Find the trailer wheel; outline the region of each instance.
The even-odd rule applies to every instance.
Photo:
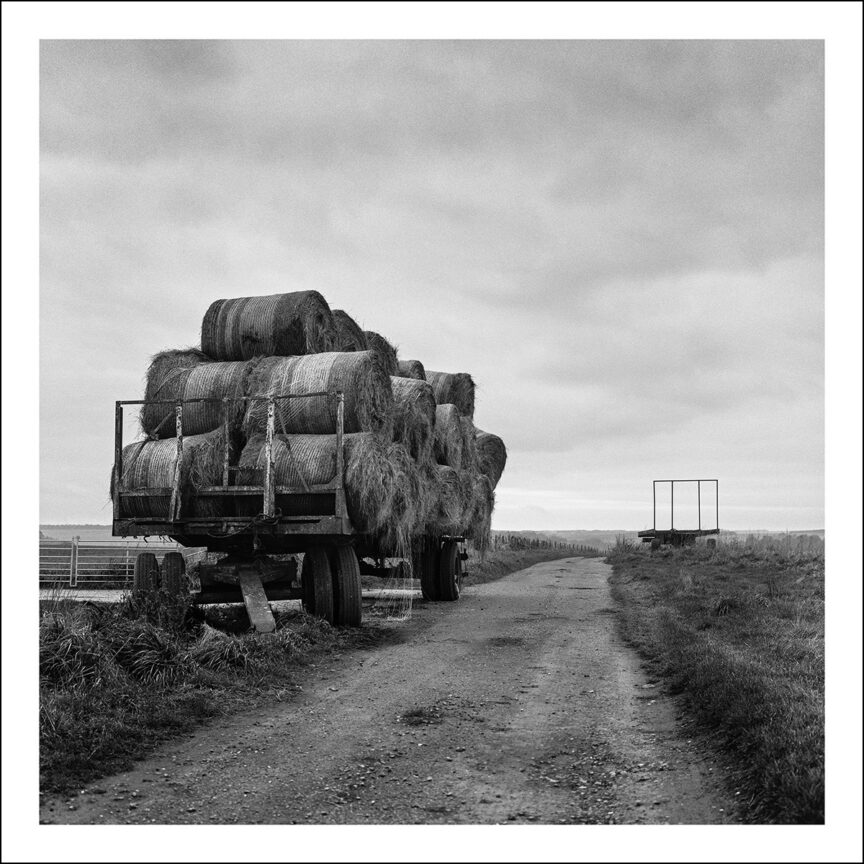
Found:
[[[325,619],[330,623],[334,622],[333,591],[331,569],[326,549],[321,546],[311,547],[305,552],[301,576],[303,587],[304,607],[312,614]]]
[[[146,552],[137,554],[134,565],[133,586],[134,593],[148,593],[157,590],[160,586],[160,572],[158,562],[154,553]]]
[[[359,562],[352,546],[338,546],[332,549],[331,561],[333,590],[333,623],[338,626],[360,626],[362,618],[362,601]]]
[[[170,597],[178,597],[183,591],[186,580],[185,560],[182,554],[178,552],[167,552],[163,559],[161,571],[161,583],[163,591]]]
[[[422,595],[424,600],[431,601],[436,601],[440,599],[439,584],[440,550],[440,543],[436,538],[426,537],[421,540],[418,558]]]
[[[445,540],[440,553],[439,578],[439,599],[445,601],[454,601],[458,599],[460,594],[461,566],[458,544],[455,540]]]

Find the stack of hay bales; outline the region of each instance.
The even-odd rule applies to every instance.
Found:
[[[245,397],[245,402],[205,402],[186,404],[183,414],[182,514],[200,516],[255,516],[261,508],[257,497],[195,497],[198,486],[222,484],[223,449],[227,440],[233,464],[232,485],[259,485],[263,479],[267,401],[261,397],[340,392],[344,393],[344,479],[349,516],[355,529],[375,539],[383,554],[405,554],[412,538],[421,535],[467,534],[482,550],[488,542],[495,487],[504,468],[507,453],[499,437],[474,429],[474,382],[469,374],[429,372],[416,360],[400,361],[393,345],[378,333],[363,330],[345,311],[331,309],[317,291],[221,300],[210,305],[201,324],[201,348],[163,351],[154,356],[146,375],[145,400],[155,400],[142,409],[140,421],[147,439],[123,449],[124,487],[138,489],[171,487],[177,460],[174,404],[183,399]],[[309,488],[335,479],[337,402],[327,396],[276,401],[273,455],[276,484],[305,490],[276,503],[284,514],[315,507],[316,495]],[[168,503],[160,498],[125,498],[123,517],[163,515]]]

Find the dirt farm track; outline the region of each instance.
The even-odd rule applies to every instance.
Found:
[[[459,603],[418,604],[411,622],[399,626],[390,642],[369,650],[348,651],[303,673],[302,688],[287,700],[216,723],[162,748],[132,771],[92,783],[82,794],[45,801],[40,811],[43,823],[327,823],[564,823],[719,823],[735,821],[721,782],[722,767],[692,739],[675,703],[641,669],[637,655],[617,637],[607,582],[609,567],[599,559],[571,558],[538,564],[494,582],[466,588]]]

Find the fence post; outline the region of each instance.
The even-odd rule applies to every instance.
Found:
[[[71,588],[77,587],[78,551],[79,535],[74,535],[71,542],[70,563],[70,579],[69,583]]]

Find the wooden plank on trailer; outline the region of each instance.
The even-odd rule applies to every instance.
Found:
[[[272,633],[276,628],[276,623],[269,605],[264,587],[258,574],[246,571],[240,576],[240,586],[244,601],[250,621],[258,633]]]

